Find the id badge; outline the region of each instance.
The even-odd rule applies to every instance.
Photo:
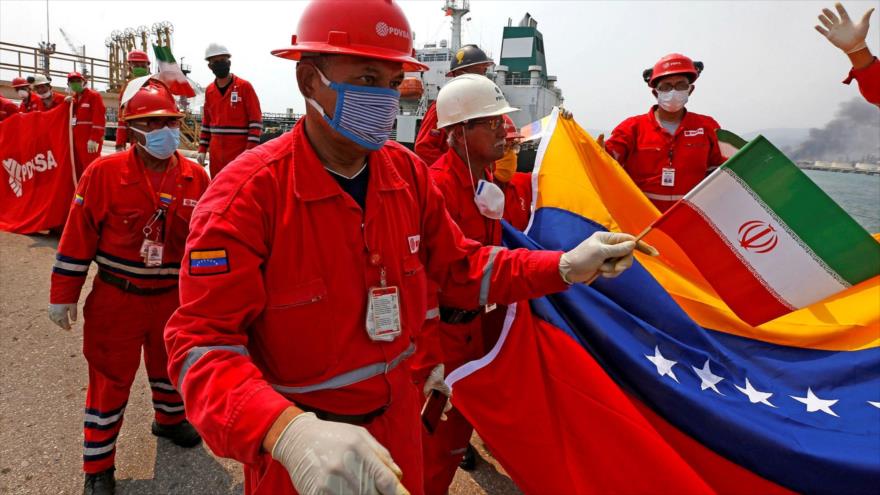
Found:
[[[237,91],[232,91],[230,99],[231,103],[237,103],[240,101],[239,98]]]
[[[399,291],[397,287],[374,287],[369,290],[366,325],[367,333],[371,340],[378,341],[391,342],[401,334],[399,299]]]
[[[662,168],[661,186],[673,187],[675,183],[675,168]]]
[[[158,267],[162,265],[163,251],[164,247],[163,244],[155,242],[151,242],[146,251],[145,264],[148,267]]]
[[[140,255],[142,258],[146,258],[147,254],[148,248],[150,245],[155,243],[156,242],[145,238],[142,243],[141,247],[140,248]]]
[[[70,122],[71,127],[75,127],[76,125],[77,120],[76,117],[71,117]]]

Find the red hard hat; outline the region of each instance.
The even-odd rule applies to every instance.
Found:
[[[688,75],[690,82],[694,82],[699,76],[703,69],[703,62],[693,62],[689,57],[677,53],[673,53],[663,57],[655,63],[652,69],[646,69],[643,73],[643,77],[650,87],[654,87],[657,80],[660,78],[671,75],[679,74]]]
[[[84,80],[84,78],[81,73],[74,71],[69,73],[68,72],[67,79],[69,81],[75,79]]]
[[[13,79],[12,78],[11,84],[13,88],[29,87],[30,85],[25,78],[18,77]]]
[[[504,122],[504,127],[506,132],[505,139],[508,140],[518,139],[523,137],[519,132],[519,130],[513,121],[507,114],[502,115]]]
[[[276,56],[299,61],[303,54],[314,53],[349,55],[403,63],[404,71],[424,71],[429,68],[414,58],[412,36],[408,20],[399,6],[392,0],[312,0],[301,15],[296,32],[292,37],[291,46],[270,52]]]
[[[127,56],[127,62],[143,62],[148,63],[150,62],[148,56],[145,51],[137,50],[131,50]]]
[[[125,113],[123,120],[128,121],[141,118],[150,117],[182,117],[183,115],[178,109],[173,96],[169,88],[163,83],[155,79],[151,79],[143,85],[133,97],[125,103]]]

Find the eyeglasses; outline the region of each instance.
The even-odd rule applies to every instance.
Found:
[[[685,91],[691,88],[691,84],[686,81],[680,81],[675,84],[668,83],[664,82],[659,84],[656,89],[659,92],[663,92],[663,93],[672,91],[673,89],[677,91]]]
[[[471,127],[478,125],[485,125],[491,130],[496,130],[503,125],[503,118],[499,116],[495,117],[491,117],[479,119],[471,120],[468,125]]]
[[[164,127],[175,128],[179,128],[181,124],[180,118],[151,118],[148,120],[142,120],[136,123],[129,124],[133,127],[150,130],[150,131],[160,129]]]

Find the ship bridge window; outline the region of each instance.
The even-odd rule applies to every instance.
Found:
[[[533,54],[533,47],[535,38],[531,37],[523,37],[521,38],[504,38],[502,45],[502,58],[531,58]]]

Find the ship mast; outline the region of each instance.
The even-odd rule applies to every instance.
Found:
[[[461,46],[461,20],[463,16],[469,12],[469,0],[445,0],[444,10],[446,15],[452,17],[452,28],[451,51],[456,52]]]

